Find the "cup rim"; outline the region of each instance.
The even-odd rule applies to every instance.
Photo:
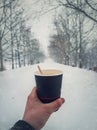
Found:
[[[58,73],[53,74],[49,75],[38,73],[40,71],[36,71],[35,70],[34,75],[39,76],[43,77],[41,76],[49,77],[54,76],[63,75],[63,74],[62,70],[56,69],[43,69],[43,71],[57,71]]]

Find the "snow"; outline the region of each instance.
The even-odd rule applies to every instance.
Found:
[[[97,73],[90,71],[82,69],[80,69],[76,67],[72,67],[50,62],[48,63],[41,63],[40,66],[45,69],[48,68],[56,68],[62,70],[64,74],[63,78],[62,89],[62,97],[64,97],[66,101],[62,107],[61,108],[61,109],[54,113],[52,115],[43,129],[44,130],[54,130],[52,129],[61,130],[97,130]],[[0,72],[0,130],[4,130],[8,129],[18,120],[22,118],[26,102],[27,97],[35,84],[34,73],[37,69],[37,65],[32,65],[34,66],[30,66],[23,68],[19,68],[15,70],[9,70],[2,72]]]

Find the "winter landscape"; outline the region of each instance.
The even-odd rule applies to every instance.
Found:
[[[64,74],[62,88],[62,97],[64,97],[66,101],[62,108],[51,116],[45,127],[42,129],[47,130],[53,129],[60,130],[96,130],[97,128],[97,73],[90,71],[89,71],[75,67],[66,66],[61,64],[51,62],[51,63],[46,62],[48,63],[41,63],[40,66],[45,69],[48,68],[56,68],[62,70]],[[21,119],[23,114],[27,97],[35,84],[34,73],[37,69],[37,65],[33,65],[25,68],[9,71],[1,72],[0,75],[0,126],[0,130],[5,130],[11,127],[17,120]]]
[[[35,84],[34,71],[37,70],[38,63],[43,69],[48,68],[57,68],[62,70],[64,74],[62,87],[62,91],[61,95],[65,98],[66,102],[58,112],[54,113],[43,129],[46,130],[54,129],[59,130],[97,130],[97,1],[95,0],[38,0],[0,0],[0,130],[4,130],[8,129],[18,120],[22,118],[27,98],[27,97]]]

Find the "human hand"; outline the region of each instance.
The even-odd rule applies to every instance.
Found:
[[[64,98],[60,98],[50,103],[45,104],[41,102],[37,96],[36,87],[34,87],[32,91],[28,97],[25,110],[23,117],[23,120],[30,124],[31,125],[36,129],[34,130],[40,130],[45,124],[52,113],[59,109],[64,102],[65,101]]]

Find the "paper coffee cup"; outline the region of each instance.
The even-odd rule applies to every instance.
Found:
[[[35,78],[37,90],[37,94],[40,100],[44,103],[48,103],[53,101],[60,97],[61,93],[62,80],[63,74],[61,70],[49,69],[45,69],[47,70],[42,70],[42,74],[38,71],[35,72]]]

